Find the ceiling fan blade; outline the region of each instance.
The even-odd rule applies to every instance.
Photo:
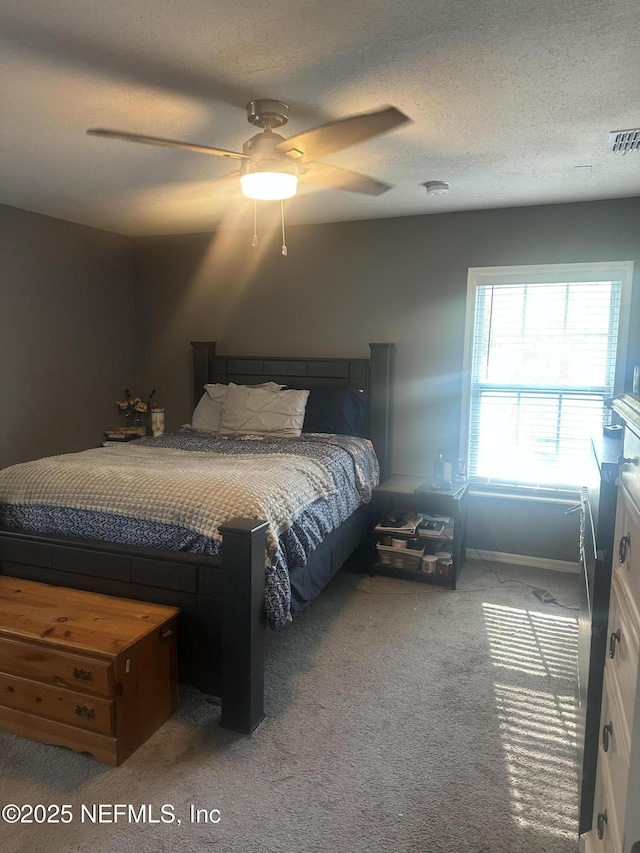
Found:
[[[158,137],[143,135],[121,131],[111,130],[99,128],[92,128],[87,130],[87,134],[139,143],[179,149],[193,152],[226,157],[242,160],[249,160],[247,156],[241,153],[219,148],[173,140]]]
[[[293,157],[302,157],[315,159],[377,136],[411,120],[396,108],[388,107],[375,112],[357,115],[327,123],[300,133],[281,142],[277,148]]]
[[[240,181],[241,171],[235,171],[225,175],[210,179],[207,180],[207,185],[209,186],[219,194],[223,193],[227,195],[232,194],[234,195],[240,192],[241,186]]]
[[[319,162],[305,162],[304,171],[300,174],[301,179],[324,187],[371,195],[379,195],[391,189],[391,185],[359,173]]]

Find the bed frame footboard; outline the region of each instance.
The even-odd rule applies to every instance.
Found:
[[[266,522],[237,518],[223,525],[222,558],[144,548],[138,548],[0,527],[0,574],[122,597],[180,607],[178,634],[179,681],[222,698],[222,726],[249,735],[263,719],[265,619],[264,612],[264,563]]]

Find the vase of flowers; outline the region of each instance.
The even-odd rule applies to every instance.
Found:
[[[127,388],[124,393],[124,399],[116,402],[119,410],[125,417],[125,427],[133,429],[144,429],[146,433],[150,424],[150,414],[154,407],[153,400],[155,393],[154,388],[145,400],[139,397],[134,397]]]

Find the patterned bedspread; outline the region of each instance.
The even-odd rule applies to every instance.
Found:
[[[218,526],[236,515],[268,520],[264,611],[272,628],[281,627],[288,620],[291,600],[289,570],[304,563],[312,549],[363,502],[368,502],[379,475],[378,463],[369,441],[346,436],[303,434],[300,439],[239,436],[214,436],[210,433],[184,428],[178,432],[130,443],[26,462],[0,471],[0,524],[45,532],[198,553],[219,554],[221,543]]]

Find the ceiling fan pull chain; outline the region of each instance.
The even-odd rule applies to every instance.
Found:
[[[254,248],[258,246],[257,225],[257,201],[258,200],[254,199],[254,232],[252,240],[252,245]]]
[[[284,208],[284,204],[283,200],[280,201],[281,209],[282,236],[282,246],[281,251],[283,256],[288,256],[288,250],[286,245],[285,230]]]

